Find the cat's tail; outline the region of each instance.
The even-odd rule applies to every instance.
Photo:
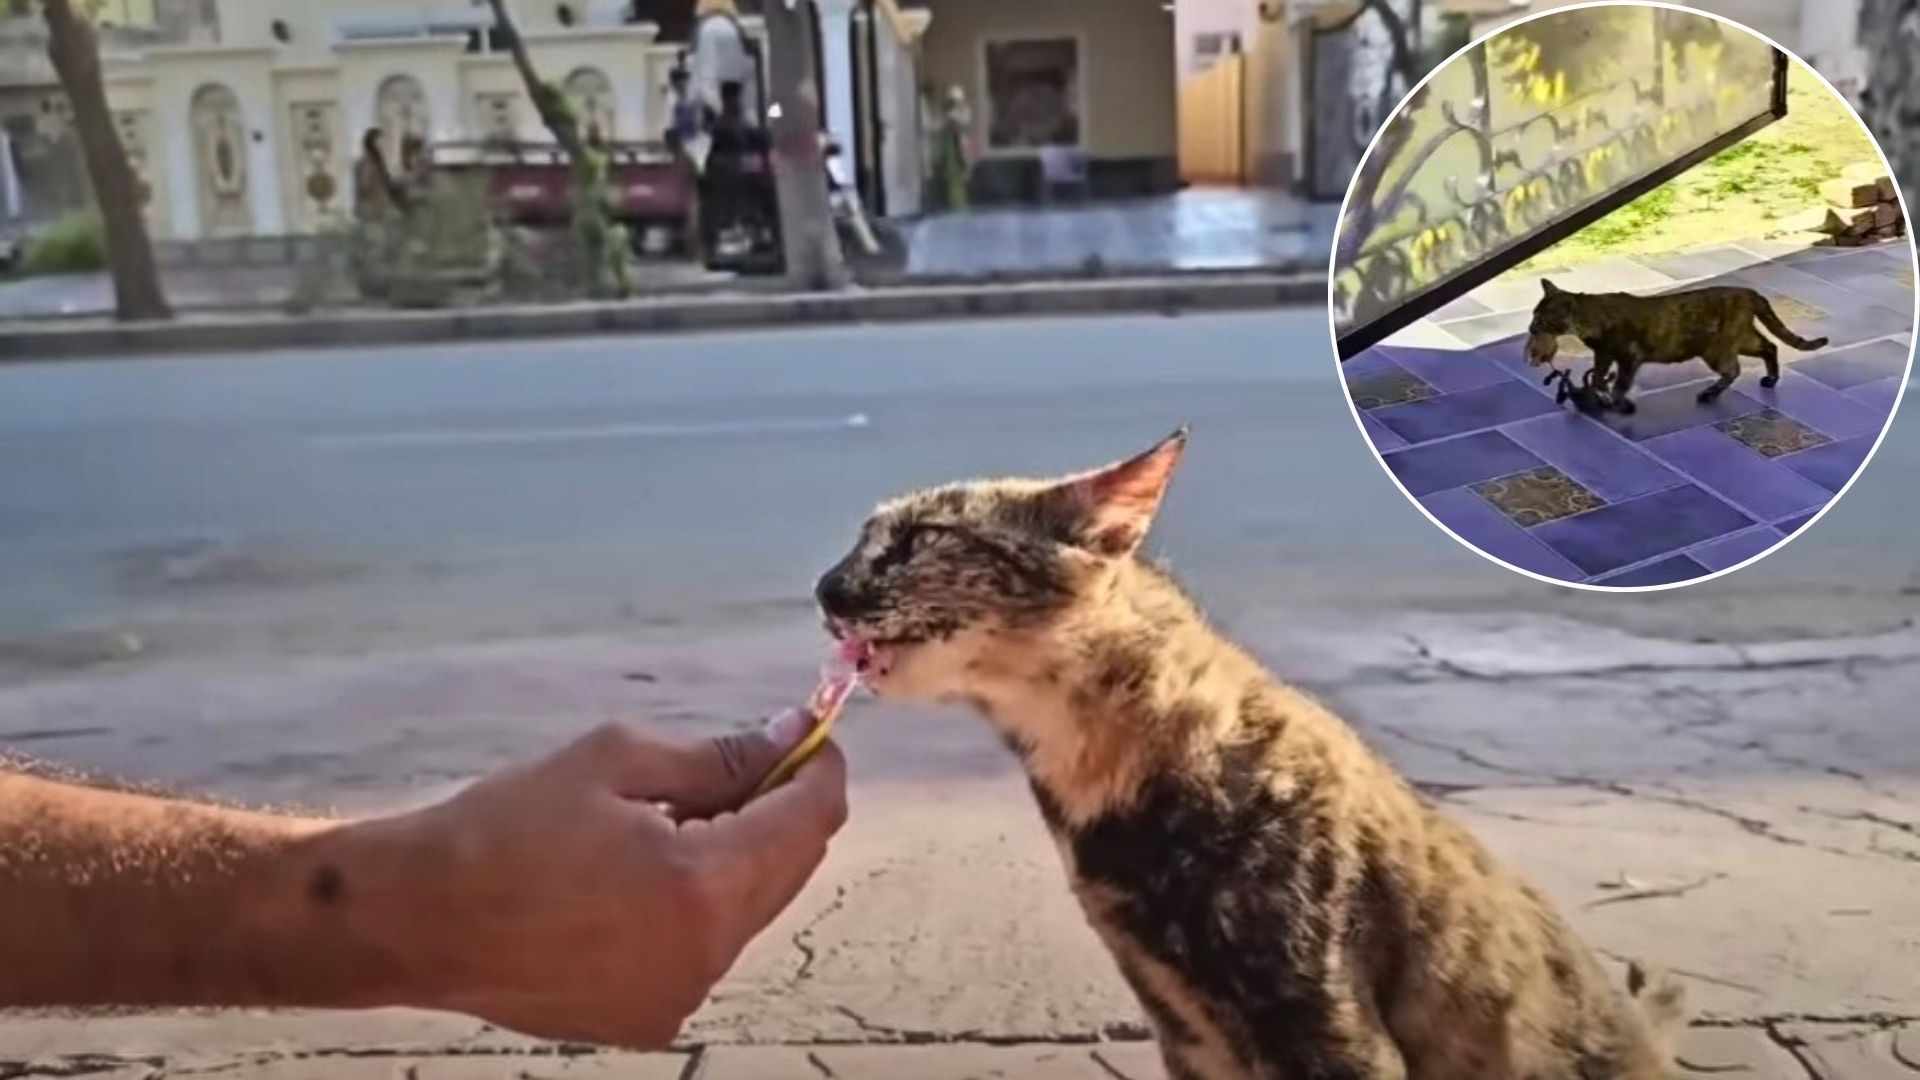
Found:
[[[1626,983],[1629,996],[1640,1011],[1662,1063],[1672,1063],[1677,1052],[1679,1039],[1688,1019],[1684,986],[1668,972],[1648,967],[1636,961],[1630,961],[1627,966]]]
[[[1765,327],[1783,342],[1801,351],[1809,351],[1823,347],[1829,342],[1827,337],[1809,339],[1801,337],[1788,328],[1765,296],[1756,292],[1756,316]]]

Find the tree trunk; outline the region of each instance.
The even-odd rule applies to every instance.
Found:
[[[795,287],[808,290],[835,290],[847,287],[850,278],[830,212],[819,119],[822,97],[813,46],[812,22],[813,0],[769,0],[763,6],[769,61],[769,96],[774,114],[771,124],[773,160],[786,278]]]
[[[105,94],[96,34],[90,20],[76,13],[70,0],[43,0],[43,13],[49,32],[48,54],[71,105],[85,163],[103,225],[109,268],[116,298],[116,317],[122,320],[165,319],[173,315],[161,287],[151,241],[144,222],[140,183],[119,140]]]
[[[1911,209],[1920,197],[1920,3],[1915,0],[1864,0],[1859,13],[1858,39],[1867,50],[1867,83],[1862,102],[1862,115],[1892,164],[1893,170]]]
[[[589,293],[596,298],[623,297],[629,292],[623,232],[615,228],[608,203],[605,155],[587,145],[573,107],[558,87],[540,78],[504,0],[489,0],[497,29],[504,40],[538,115],[568,158],[575,233],[581,243]]]

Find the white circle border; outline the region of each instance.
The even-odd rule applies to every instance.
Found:
[[[1916,347],[1920,345],[1920,296],[1912,306],[1913,320],[1908,333],[1908,356],[1893,405],[1869,452],[1850,478],[1800,527],[1772,545],[1734,565],[1681,581],[1639,586],[1613,586],[1559,579],[1514,565],[1465,540],[1414,497],[1387,464],[1362,423],[1360,411],[1346,383],[1339,353],[1339,335],[1334,319],[1334,296],[1340,233],[1359,176],[1386,129],[1421,87],[1466,53],[1514,27],[1532,21],[1582,9],[1611,7],[1662,8],[1719,21],[1760,39],[1812,74],[1855,118],[1889,177],[1896,175],[1877,138],[1850,101],[1816,68],[1766,35],[1729,17],[1685,5],[1654,0],[1588,0],[1535,12],[1506,23],[1472,41],[1435,66],[1412,85],[1378,127],[1359,160],[1338,211],[1329,254],[1327,316],[1335,373],[1359,434],[1390,481],[1409,503],[1446,535],[1466,549],[1507,570],[1549,585],[1604,594],[1656,593],[1706,582],[1734,573],[1782,549],[1813,526],[1846,495],[1871,464],[1896,419],[1913,372]],[[1916,280],[1920,280],[1920,248],[1913,239],[1911,217],[1903,188],[1895,182],[1895,196],[1908,227],[1904,238]]]

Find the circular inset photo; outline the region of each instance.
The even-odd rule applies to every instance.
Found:
[[[1370,145],[1341,209],[1331,271],[1331,319],[1342,382],[1361,430],[1395,482],[1437,525],[1484,556],[1536,578],[1596,589],[1649,589],[1701,580],[1752,562],[1805,528],[1842,494],[1871,457],[1903,394],[1913,350],[1915,263],[1906,210],[1884,157],[1849,103],[1809,67],[1748,28],[1695,10],[1616,2],[1556,9],[1505,27],[1460,51],[1412,90]]]

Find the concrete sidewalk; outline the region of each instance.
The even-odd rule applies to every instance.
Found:
[[[1337,706],[1377,746],[1554,899],[1607,958],[1645,957],[1685,979],[1697,1020],[1682,1053],[1695,1072],[1757,1077],[1869,1080],[1920,1073],[1920,908],[1920,750],[1910,704],[1920,693],[1920,629],[1823,639],[1723,643],[1650,638],[1552,617],[1505,615],[1352,617],[1279,612],[1242,618],[1229,631]],[[588,1076],[1148,1078],[1160,1076],[1137,1009],[1074,906],[1020,776],[980,721],[949,712],[884,709],[860,701],[842,730],[855,777],[852,818],[822,872],[790,911],[752,946],[688,1029],[683,1053],[637,1058],[529,1043],[457,1018],[399,1011],[368,1014],[211,1014],[0,1020],[0,1077],[241,1075],[283,1078]],[[607,716],[643,717],[672,733],[701,732],[777,708],[810,679],[818,629],[794,623],[669,647],[590,638],[456,647],[399,655],[291,659],[245,665],[132,662],[119,676],[31,681],[0,690],[0,743],[68,762],[257,800],[370,810],[434,797],[476,773],[541,750]]]
[[[166,322],[120,324],[107,321],[0,324],[0,363],[149,354],[263,350],[300,347],[398,345],[621,333],[631,334],[988,317],[1165,313],[1262,309],[1285,304],[1323,304],[1327,291],[1323,272],[1187,274],[1178,276],[899,286],[825,293],[766,293],[690,294],[624,301],[417,311],[352,311],[296,317],[280,315],[192,316]]]

